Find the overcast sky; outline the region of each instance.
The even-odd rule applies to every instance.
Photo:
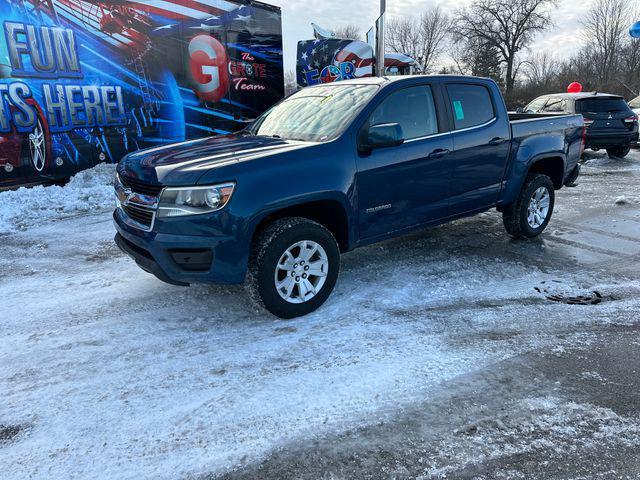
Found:
[[[313,34],[310,23],[314,22],[326,28],[352,23],[360,26],[363,36],[374,23],[379,11],[379,0],[264,0],[282,8],[283,22],[283,30],[285,41],[285,69],[295,70],[295,57],[297,40],[313,38]],[[553,19],[556,25],[553,29],[539,36],[532,47],[537,50],[549,50],[560,56],[568,56],[580,47],[580,18],[595,0],[558,0],[558,7],[553,9]],[[387,11],[390,16],[415,15],[431,5],[438,4],[453,13],[458,6],[470,3],[470,0],[387,0]],[[628,0],[632,2],[640,2],[640,0]]]

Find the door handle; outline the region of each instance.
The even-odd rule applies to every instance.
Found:
[[[428,157],[431,158],[440,158],[445,156],[449,154],[451,150],[447,149],[437,149],[430,153]]]
[[[489,141],[489,145],[495,146],[500,145],[506,142],[507,140],[504,138],[500,137],[496,137]]]

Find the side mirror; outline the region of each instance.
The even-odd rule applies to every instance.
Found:
[[[371,126],[361,146],[362,150],[369,152],[376,149],[398,146],[404,143],[404,137],[402,127],[397,123],[389,123],[385,124],[380,124]]]
[[[516,113],[520,114],[524,113],[524,108],[522,107],[517,107],[516,112]]]

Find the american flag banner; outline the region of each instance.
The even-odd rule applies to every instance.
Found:
[[[297,60],[297,82],[299,87],[304,87],[320,83],[329,83],[346,79],[368,77],[373,76],[374,53],[370,45],[365,42],[330,38],[302,41],[298,43]]]
[[[143,51],[149,36],[152,32],[169,31],[180,22],[191,21],[208,22],[218,20],[224,15],[242,8],[242,5],[224,0],[108,0],[97,1],[77,0],[22,0],[24,5],[33,12],[44,12],[68,23],[76,28],[81,28],[104,42],[123,49],[132,48],[137,51]]]

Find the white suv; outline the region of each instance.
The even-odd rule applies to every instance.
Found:
[[[629,106],[640,119],[640,96],[639,96],[629,102]],[[635,143],[631,145],[636,148],[640,147],[640,143]]]

